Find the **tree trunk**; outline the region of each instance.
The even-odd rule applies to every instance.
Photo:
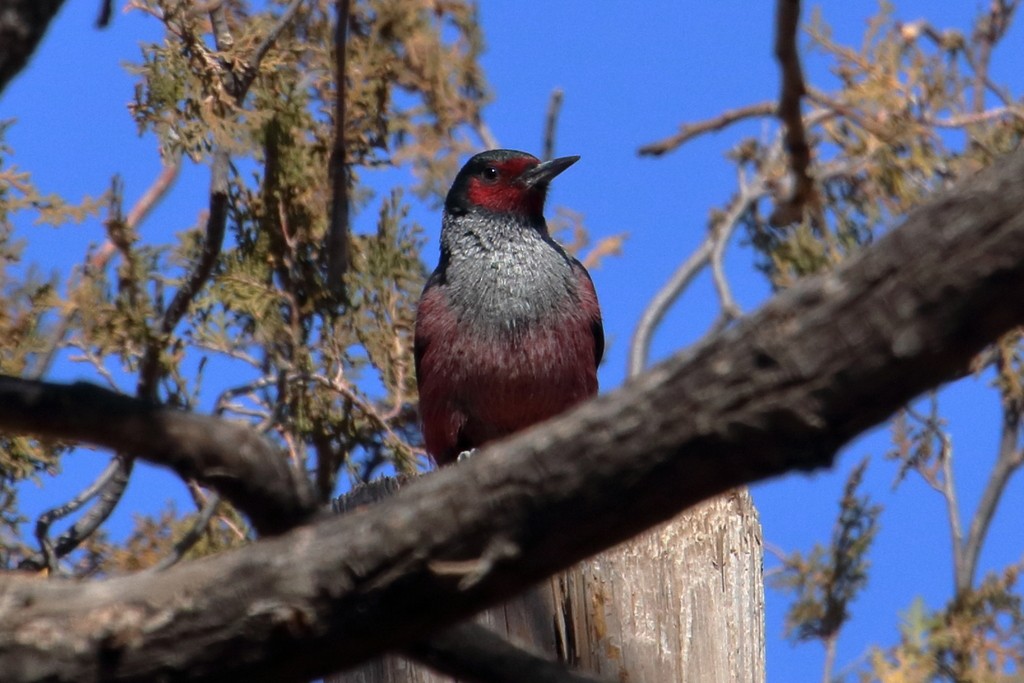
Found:
[[[631,683],[659,683],[667,681],[699,681],[703,683],[761,683],[765,680],[764,643],[764,605],[761,528],[747,489],[737,489],[698,506],[667,523],[549,579],[516,599],[480,614],[475,620],[519,645],[551,659],[558,659],[581,671]],[[358,668],[326,679],[331,683],[440,683],[452,680],[393,654]]]

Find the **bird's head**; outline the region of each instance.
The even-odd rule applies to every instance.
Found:
[[[474,155],[462,168],[454,181],[445,201],[445,210],[454,215],[481,211],[498,214],[511,214],[532,219],[542,218],[547,189],[551,180],[578,160],[579,156],[562,157],[542,162],[532,155],[524,152],[511,150],[491,150]]]

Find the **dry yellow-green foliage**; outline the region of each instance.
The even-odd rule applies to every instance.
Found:
[[[105,197],[75,202],[44,194],[0,147],[0,297],[1,371],[42,377],[56,357],[81,362],[101,381],[172,404],[249,421],[282,446],[282,453],[310,471],[323,498],[333,494],[339,475],[361,480],[387,464],[406,472],[420,465],[411,338],[415,302],[425,278],[419,227],[409,222],[405,196],[437,197],[461,156],[473,148],[487,89],[477,61],[482,45],[475,5],[467,0],[437,1],[364,0],[351,3],[346,47],[347,97],[343,136],[353,214],[377,216],[354,227],[344,299],[337,298],[326,280],[326,237],[331,199],[329,163],[335,140],[335,2],[305,2],[261,53],[289,3],[232,1],[205,5],[177,0],[133,0],[128,5],[164,27],[162,40],[144,45],[130,70],[138,81],[129,110],[141,134],[154,137],[169,175],[181,163],[211,164],[217,153],[229,154],[227,225],[222,244],[208,235],[205,197],[197,197],[195,225],[181,224],[172,239],[159,241],[133,208],[124,206],[117,177]],[[19,213],[61,228],[90,216],[103,218],[108,240],[80,257],[82,265],[62,281],[40,277],[22,259],[11,217]],[[14,483],[58,463],[56,445],[5,437],[0,450],[1,566],[16,566],[36,543],[20,537]],[[152,565],[188,523],[170,511],[159,519],[141,518],[126,546],[114,547],[97,535],[64,567],[122,571]],[[372,168],[411,167],[416,181],[377,197],[363,178]],[[195,553],[245,541],[245,526],[233,521],[240,532],[198,545]],[[200,283],[178,316],[172,302],[194,280]],[[221,510],[213,528],[234,518],[232,510]]]
[[[1016,0],[985,3],[970,31],[936,28],[923,19],[901,24],[890,4],[883,2],[858,47],[838,43],[817,10],[806,28],[813,53],[829,60],[834,81],[828,88],[809,83],[804,120],[812,150],[816,194],[797,223],[776,226],[758,209],[761,199],[785,197],[791,168],[778,140],[746,139],[730,152],[757,198],[741,218],[759,258],[759,265],[775,287],[784,288],[803,276],[830,269],[897,222],[898,218],[955,181],[989,164],[994,158],[1019,147],[1024,136],[1024,104],[990,76],[989,65],[1017,10]],[[1002,408],[1001,450],[977,510],[963,510],[953,474],[953,441],[934,395],[929,414],[909,407],[893,421],[893,448],[886,456],[897,463],[896,485],[914,474],[944,499],[950,532],[953,539],[951,556],[942,560],[953,567],[953,592],[945,608],[930,610],[918,599],[905,615],[899,643],[874,649],[857,671],[845,670],[868,682],[1017,681],[1024,666],[1024,626],[1017,583],[1019,565],[976,581],[978,556],[988,534],[988,524],[1010,476],[1024,464],[1019,447],[1024,406],[1021,332],[1013,331],[976,359],[975,371],[991,371]],[[820,640],[826,647],[824,680],[833,680],[835,645],[858,594],[870,576],[867,569],[878,510],[854,494],[863,465],[851,474],[832,540],[806,554],[795,552],[785,555],[775,585],[794,596],[787,618],[787,631],[800,640]],[[722,221],[729,209],[714,212],[712,221]]]
[[[860,47],[838,44],[818,10],[814,10],[807,29],[812,55],[822,55],[829,61],[836,83],[826,88],[808,82],[808,111],[803,115],[814,154],[817,199],[798,224],[774,227],[756,208],[744,216],[745,227],[760,256],[760,265],[777,287],[785,287],[799,277],[831,267],[872,239],[873,235],[952,182],[987,165],[992,159],[1017,147],[1024,133],[1024,106],[991,82],[983,56],[985,40],[996,47],[1006,28],[992,34],[983,29],[988,13],[983,11],[971,36],[955,30],[938,31],[924,22],[900,23],[894,19],[893,6],[883,2],[881,10],[869,24]],[[776,141],[748,138],[735,145],[730,156],[772,194],[784,194],[789,180],[788,161]]]

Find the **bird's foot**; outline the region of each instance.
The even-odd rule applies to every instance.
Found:
[[[466,450],[459,453],[456,459],[457,464],[468,460],[476,454],[477,448]]]

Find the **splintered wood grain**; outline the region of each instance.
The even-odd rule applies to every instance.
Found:
[[[568,662],[573,668],[625,683],[656,683],[686,681],[705,683],[762,683],[764,679],[764,600],[760,525],[748,492],[742,488],[706,502],[668,523],[551,578],[516,599],[481,614],[475,620],[525,648],[552,659]],[[333,683],[443,683],[453,680],[396,656],[388,656],[327,680]]]
[[[713,499],[668,523],[577,566],[560,577],[564,595],[562,615],[578,646],[569,658],[583,670],[635,683],[654,683],[659,681],[748,682],[764,681],[764,602],[760,526],[748,493],[744,489]]]

